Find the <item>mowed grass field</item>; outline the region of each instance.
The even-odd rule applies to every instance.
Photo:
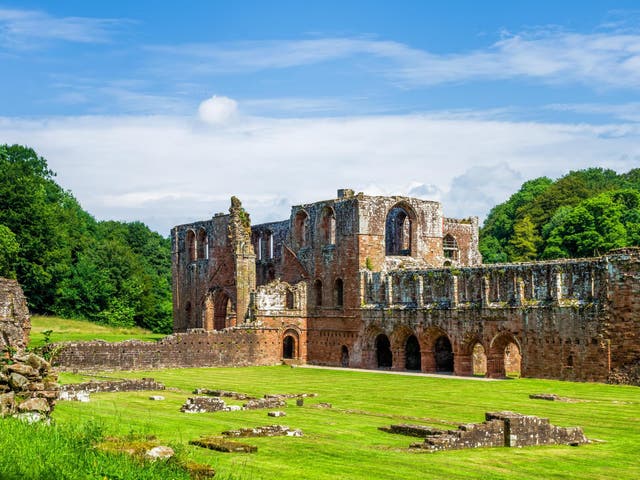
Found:
[[[338,370],[277,367],[177,369],[157,371],[104,373],[115,378],[152,377],[166,384],[165,401],[149,401],[150,392],[92,394],[90,403],[59,402],[52,417],[61,424],[98,420],[109,433],[120,435],[138,433],[155,435],[163,441],[179,447],[183,454],[195,461],[211,464],[218,472],[217,479],[397,479],[435,478],[540,479],[566,478],[587,479],[640,479],[640,388],[635,387],[525,379],[485,381]],[[486,411],[507,410],[549,418],[554,425],[581,426],[593,443],[579,447],[551,446],[520,448],[494,448],[428,453],[411,451],[406,447],[419,439],[380,432],[378,427],[396,423],[413,423],[451,428],[462,422],[481,422]],[[269,393],[317,393],[319,397],[306,399],[302,408],[289,399],[284,418],[268,418],[266,410],[186,414],[178,410],[194,388],[224,389],[260,396]],[[259,447],[255,454],[225,454],[189,446],[188,441],[203,435],[215,435],[226,429],[267,425],[276,423],[303,429],[303,438],[281,437],[242,440]],[[576,400],[573,404],[529,399],[530,393],[553,393]],[[68,383],[83,380],[79,375],[63,374],[61,380]],[[320,402],[330,402],[334,408],[324,410],[313,406]]]
[[[117,328],[102,325],[87,321],[66,319],[53,316],[32,315],[31,320],[30,347],[37,347],[42,346],[45,342],[45,336],[44,332],[51,331],[49,335],[51,342],[103,340],[110,342],[114,342],[132,339],[151,341],[157,340],[165,336],[139,327]]]

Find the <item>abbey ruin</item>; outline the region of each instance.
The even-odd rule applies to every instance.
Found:
[[[59,365],[78,368],[158,368],[168,366],[262,365],[284,362],[500,377],[511,374],[533,377],[605,382],[611,371],[640,362],[640,249],[624,249],[596,258],[512,264],[483,265],[478,249],[478,218],[454,219],[444,217],[441,203],[405,197],[374,197],[344,189],[334,199],[292,207],[290,217],[284,221],[251,226],[248,214],[234,197],[228,214],[218,214],[210,219],[175,227],[171,232],[175,334],[153,344],[144,342],[71,344],[60,352]]]
[[[639,251],[618,252],[600,258],[503,265],[482,265],[478,247],[478,218],[459,220],[444,217],[441,203],[403,197],[374,197],[340,189],[336,199],[292,207],[289,220],[253,226],[238,201],[233,202],[229,215],[217,215],[209,220],[176,227],[172,233],[175,332],[214,331],[253,328],[265,333],[256,340],[275,358],[327,365],[453,373],[457,375],[485,374],[496,378],[512,372],[527,376],[584,380],[605,380],[610,369],[640,359],[640,302]]]

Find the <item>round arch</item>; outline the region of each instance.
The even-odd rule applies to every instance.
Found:
[[[382,333],[376,337],[375,342],[376,363],[378,368],[391,368],[393,361],[393,355],[391,349],[391,344],[389,339],[386,334]]]
[[[386,216],[385,227],[385,253],[388,257],[397,255],[410,256],[415,254],[415,246],[417,219],[415,212],[412,207],[405,202],[399,202],[389,209]]]
[[[508,331],[504,331],[499,333],[491,340],[487,354],[487,376],[494,378],[503,378],[507,376],[520,376],[521,370],[522,355],[521,344],[515,335]]]
[[[299,337],[298,332],[292,329],[288,329],[283,333],[281,342],[282,350],[282,358],[286,360],[289,359],[299,359]]]

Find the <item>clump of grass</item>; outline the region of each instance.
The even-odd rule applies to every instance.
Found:
[[[178,462],[164,461],[143,461],[124,454],[113,454],[97,449],[92,446],[102,438],[102,428],[95,423],[89,422],[78,425],[60,425],[28,424],[12,418],[0,420],[0,477],[4,480],[42,479],[73,480],[79,479],[158,480],[172,479],[181,480],[190,478],[189,474]]]

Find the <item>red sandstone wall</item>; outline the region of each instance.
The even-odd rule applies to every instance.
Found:
[[[54,365],[64,370],[136,370],[143,369],[227,366],[270,365],[281,363],[281,345],[280,332],[276,329],[238,329],[236,330],[209,332],[196,332],[175,334],[156,342],[129,341],[116,343],[109,343],[101,341],[85,342],[70,342],[59,344],[61,348],[54,361]]]

